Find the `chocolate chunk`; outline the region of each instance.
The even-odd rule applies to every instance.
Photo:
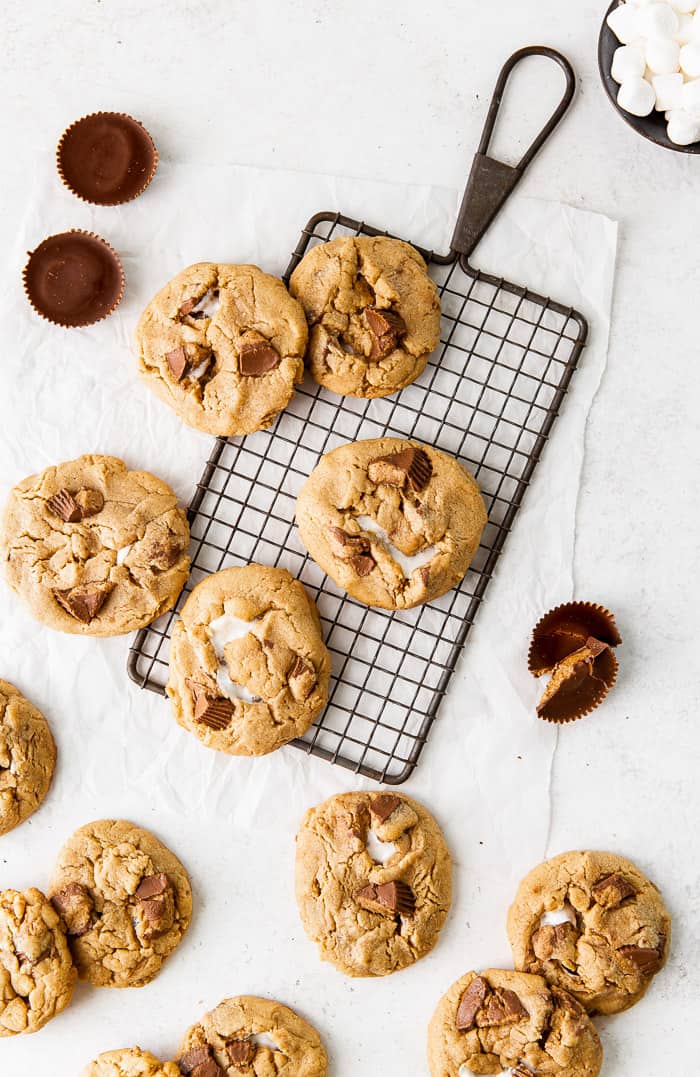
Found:
[[[202,320],[208,317],[205,311],[201,310],[194,310],[190,313],[189,317],[193,320],[197,321]]]
[[[220,731],[228,727],[233,716],[234,708],[233,702],[222,697],[216,697],[210,694],[205,687],[187,678],[186,683],[191,693],[194,706],[194,719],[214,730]]]
[[[559,723],[572,721],[587,714],[601,703],[616,680],[618,662],[607,644],[590,636],[583,647],[564,658],[557,664],[537,708],[538,716],[546,720]]]
[[[394,351],[400,339],[406,335],[407,327],[402,317],[394,311],[375,307],[367,307],[364,312],[365,317],[371,337],[371,343],[370,358],[374,360],[382,359]]]
[[[192,297],[184,301],[179,309],[179,314],[181,318],[188,317],[197,305],[200,300],[196,297]]]
[[[188,357],[184,346],[179,346],[166,354],[166,360],[171,373],[174,379],[178,382],[182,379],[187,370],[189,363]]]
[[[70,493],[67,489],[62,488],[47,501],[47,507],[54,515],[58,516],[66,522],[75,522],[81,519],[82,515],[81,509],[75,498]]]
[[[357,575],[361,577],[365,577],[369,575],[377,565],[374,558],[369,555],[357,555],[350,558],[349,562]]]
[[[120,113],[102,112],[89,115],[71,125],[61,138],[57,153],[58,170],[66,186],[80,198],[97,205],[116,205],[129,201],[144,191],[155,173],[158,157],[153,141],[143,126],[130,116]]]
[[[91,622],[102,607],[112,589],[112,585],[97,585],[82,585],[75,588],[64,590],[54,590],[53,593],[56,600],[70,615],[82,623],[87,624]]]
[[[369,541],[364,536],[357,534],[350,534],[341,528],[336,526],[331,526],[328,531],[332,537],[335,555],[344,560],[351,560],[356,554],[368,554],[371,548]]]
[[[79,507],[83,518],[95,515],[102,511],[105,502],[104,497],[100,491],[92,488],[81,488],[75,496],[75,500]]]
[[[425,587],[428,587],[430,578],[430,571],[429,566],[423,566],[419,568],[419,574]]]
[[[156,874],[145,876],[140,883],[135,893],[137,899],[147,899],[165,893],[168,889],[170,885],[167,875],[163,873]]]
[[[614,617],[607,609],[596,604],[584,602],[572,602],[560,606],[547,613],[538,623],[533,631],[528,661],[530,672],[535,676],[550,672],[565,658],[583,647],[590,637],[613,648],[622,642]]]
[[[592,896],[597,904],[605,908],[614,908],[618,906],[626,899],[637,894],[635,889],[620,873],[613,873],[597,882],[591,889]]]
[[[79,937],[85,934],[91,928],[93,911],[93,901],[88,889],[82,884],[73,882],[69,884],[51,896],[51,902],[65,923],[68,935]]]
[[[379,823],[383,823],[394,811],[402,803],[400,798],[391,794],[379,794],[372,797],[370,801],[370,806],[372,814],[376,817]]]
[[[536,957],[541,961],[555,960],[564,965],[568,971],[576,971],[577,965],[577,943],[579,935],[578,931],[573,924],[565,922],[557,925],[544,925],[532,935],[532,946]]]
[[[178,1060],[178,1065],[182,1074],[186,1077],[194,1072],[197,1068],[206,1064],[211,1058],[211,1048],[209,1043],[192,1049],[189,1051]]]
[[[355,894],[355,899],[360,906],[368,910],[385,916],[394,917],[398,915],[410,917],[415,914],[415,898],[412,890],[407,884],[400,881],[381,884],[369,884]]]
[[[245,376],[260,377],[276,368],[281,361],[281,357],[274,347],[265,341],[244,341],[240,347],[240,373]]]
[[[296,702],[302,702],[308,698],[317,683],[316,673],[314,667],[297,654],[287,675],[290,691]]]
[[[529,1014],[514,991],[504,988],[496,988],[488,998],[476,1017],[477,1027],[494,1027],[513,1024],[525,1019],[529,1018]]]
[[[475,1025],[476,1017],[482,1006],[489,990],[489,986],[483,978],[477,976],[463,992],[458,1007],[455,1021],[458,1031],[468,1031]]]
[[[180,539],[169,538],[157,538],[145,551],[144,558],[153,570],[164,571],[172,567],[179,559],[183,551]]]
[[[432,463],[426,451],[420,448],[409,447],[399,452],[382,457],[370,462],[368,466],[368,474],[371,481],[377,484],[384,484],[404,488],[407,482],[415,492],[420,492],[426,488],[432,476],[433,470]]]
[[[242,1069],[251,1064],[256,1053],[256,1046],[251,1040],[245,1039],[243,1040],[233,1040],[226,1044],[227,1053],[231,1064],[237,1068]]]
[[[224,1077],[224,1072],[219,1066],[213,1058],[192,1070],[191,1077]]]
[[[617,951],[621,956],[634,964],[643,976],[648,977],[653,976],[662,966],[662,958],[659,949],[645,948],[631,945],[622,947]]]
[[[24,282],[26,294],[35,310],[48,320],[66,327],[80,327],[95,323],[111,314],[121,300],[124,286],[124,274],[118,257],[112,248],[99,236],[75,230],[46,238],[31,254],[24,270]]]

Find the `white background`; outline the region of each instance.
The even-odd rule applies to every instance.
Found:
[[[615,848],[633,858],[662,886],[676,923],[672,961],[643,1002],[628,1014],[600,1022],[610,1076],[691,1073],[690,1050],[699,1007],[699,898],[697,678],[697,442],[700,383],[697,362],[697,160],[659,150],[635,136],[610,109],[599,82],[594,54],[603,5],[533,0],[500,3],[293,3],[42,3],[5,5],[0,220],[5,286],[17,270],[17,218],[25,215],[38,153],[46,153],[69,120],[99,107],[131,111],[153,131],[165,163],[240,163],[460,188],[477,143],[487,99],[502,60],[516,47],[538,41],[559,46],[571,57],[582,81],[574,110],[525,181],[525,193],[603,212],[622,223],[609,365],[588,425],[573,566],[576,596],[605,602],[617,612],[625,637],[620,684],[598,715],[549,738],[552,766],[509,788],[514,818],[532,801],[544,803],[537,857],[574,846]],[[443,821],[460,870],[454,912],[437,952],[409,972],[380,983],[346,982],[317,962],[298,925],[291,892],[291,843],[305,786],[331,791],[336,772],[295,754],[287,769],[295,781],[294,811],[268,782],[260,802],[241,801],[240,815],[230,826],[157,811],[154,773],[133,773],[128,768],[129,742],[160,709],[114,675],[98,700],[80,693],[81,666],[95,661],[95,646],[75,641],[74,691],[52,712],[52,689],[39,670],[21,685],[51,716],[62,753],[58,785],[45,809],[0,846],[0,886],[46,885],[52,852],[88,812],[132,815],[170,843],[192,871],[198,908],[191,934],[159,978],[143,992],[78,991],[72,1009],[36,1037],[0,1044],[0,1075],[29,1063],[40,1071],[70,1077],[98,1050],[138,1042],[164,1055],[174,1050],[183,1028],[224,993],[270,993],[294,1005],[315,1022],[331,1049],[333,1077],[381,1065],[387,1074],[423,1073],[423,1028],[438,996],[462,970],[508,960],[502,921],[517,878],[533,863],[519,845],[470,826],[470,799],[487,796],[491,777],[504,815],[498,759],[485,750],[468,773],[452,775],[451,817]],[[124,759],[114,759],[114,772],[130,781],[84,795],[70,753],[82,714],[124,724]],[[25,354],[21,326],[3,325],[3,362],[18,373],[3,389],[14,408],[22,398],[22,363],[51,362],[51,347]],[[2,592],[2,674],[19,679],[23,656],[11,647],[16,624],[18,648],[34,629]],[[459,674],[462,691],[482,682],[478,628]],[[105,671],[119,669],[124,640],[99,645]],[[528,588],[528,580],[502,568],[495,595]],[[539,93],[526,90],[513,104],[515,122],[539,103]],[[21,441],[7,445],[12,459],[30,460],[31,421]],[[419,772],[408,789],[431,803],[437,791]],[[48,668],[61,644],[42,633]],[[506,645],[522,661],[527,640],[516,637]],[[448,725],[434,730],[444,758]],[[230,772],[232,783],[266,763]],[[520,683],[522,667],[514,662],[506,674]],[[251,942],[265,935],[264,961]],[[174,480],[175,465],[166,461],[160,472]],[[458,719],[457,686],[449,718]],[[126,452],[115,442],[91,447]],[[75,448],[56,444],[56,459]],[[26,415],[39,413],[33,396]]]

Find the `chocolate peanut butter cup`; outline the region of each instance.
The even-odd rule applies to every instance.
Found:
[[[56,155],[58,172],[63,182],[70,191],[83,201],[105,206],[119,205],[137,197],[149,186],[157,167],[158,155],[151,136],[140,123],[127,114],[111,112],[97,112],[76,121],[65,131],[59,142]]]
[[[111,314],[122,298],[125,282],[122,266],[117,254],[105,240],[95,234],[79,230],[71,231],[48,237],[31,252],[23,272],[24,288],[30,303],[38,314],[53,323],[65,327],[83,327],[99,321]]]
[[[591,603],[574,602],[559,606],[545,615],[534,628],[528,659],[528,667],[533,676],[552,675],[537,708],[538,717],[554,723],[566,723],[585,716],[601,704],[614,684],[617,676],[618,662],[612,650],[622,642],[613,614],[602,606]]]

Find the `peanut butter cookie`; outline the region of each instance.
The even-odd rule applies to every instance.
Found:
[[[140,372],[150,388],[188,424],[210,434],[228,436],[243,435],[268,427],[293,396],[295,384],[301,382],[308,331],[302,308],[288,293],[282,281],[251,265],[230,265],[201,262],[183,270],[158,292],[140,317],[135,337]]]
[[[10,493],[0,533],[0,549],[10,587],[23,599],[36,619],[49,627],[68,633],[111,637],[143,627],[174,605],[189,573],[187,518],[170,487],[146,471],[130,471],[122,461],[110,456],[88,455],[50,468],[21,482]]]
[[[102,820],[85,825],[74,833],[60,852],[50,883],[50,899],[64,923],[79,976],[97,986],[128,987],[143,986],[154,978],[164,961],[177,947],[189,925],[192,907],[191,889],[186,871],[177,858],[150,833],[126,821]]]
[[[296,514],[301,539],[313,558],[335,582],[355,598],[369,605],[390,609],[406,609],[438,598],[461,581],[478,547],[487,516],[476,481],[455,458],[429,446],[394,438],[380,438],[343,445],[324,455],[298,495]]]
[[[509,1074],[513,1077],[534,1077],[537,1073],[554,1077],[597,1077],[602,1065],[602,1049],[596,1030],[583,1008],[568,993],[547,984],[543,977],[516,972],[491,969],[481,973],[469,972],[454,984],[438,1004],[429,1026],[428,1057],[432,1077],[463,1077],[467,1074]]]
[[[82,1071],[81,1077],[182,1077],[176,1062],[161,1062],[150,1053],[136,1048],[112,1050],[101,1054]]]
[[[322,639],[318,611],[301,584],[285,570],[252,564],[218,571],[199,583],[188,598],[172,633],[168,691],[177,722],[211,748],[235,755],[263,755],[305,733],[327,702],[331,660]]]
[[[656,973],[665,965],[670,946],[671,920],[658,889],[631,862],[615,854],[600,852],[568,852],[540,864],[523,879],[508,914],[508,932],[516,968],[543,975],[549,983],[569,991],[590,1013],[613,1014],[629,1008],[643,996]]]
[[[309,250],[291,276],[290,291],[303,305],[310,327],[307,360],[311,374],[317,382],[336,393],[366,398],[385,397],[412,383],[425,368],[430,354],[438,346],[440,330],[440,303],[437,289],[420,254],[406,242],[384,237],[347,237],[320,244]]]
[[[53,776],[56,759],[56,748],[48,725],[43,715],[10,683],[0,679],[0,835],[8,832],[32,814],[39,806],[48,792]]]
[[[236,1077],[240,1074],[265,1077],[283,1073],[295,1077],[325,1077],[327,1070],[327,1055],[317,1032],[291,1009],[275,1001],[247,996],[224,1000],[187,1031],[180,1049],[178,1061],[180,1073],[188,1077]]]
[[[74,989],[76,974],[64,932],[58,916],[47,898],[38,889],[33,888],[20,892],[7,889],[0,892],[0,1037],[36,1032],[68,1005]]]
[[[352,793],[337,795],[306,813],[297,836],[296,865],[296,896],[305,932],[318,946],[321,957],[349,976],[384,976],[408,966],[427,954],[435,945],[449,910],[451,899],[451,859],[438,824],[422,806],[404,795],[385,792],[376,794]]]

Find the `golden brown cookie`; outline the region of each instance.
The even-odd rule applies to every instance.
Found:
[[[0,1037],[36,1032],[67,1006],[73,993],[76,973],[61,923],[49,900],[37,889],[31,888],[22,892],[7,889],[0,892]]]
[[[430,1022],[428,1038],[428,1059],[432,1077],[465,1077],[469,1074],[509,1074],[513,1077],[533,1077],[542,1073],[554,1077],[597,1077],[602,1065],[602,1049],[596,1030],[583,1008],[567,993],[554,986],[549,986],[542,977],[508,970],[490,969],[480,973],[470,972],[460,978],[440,1001]]]
[[[295,893],[306,934],[318,945],[320,956],[349,976],[384,976],[408,966],[429,952],[435,945],[448,913],[451,900],[451,859],[438,824],[421,805],[404,795],[384,791],[376,794],[352,793],[337,795],[306,813],[297,836]]]
[[[25,601],[34,617],[45,625],[63,632],[95,636],[114,636],[143,627],[174,605],[189,573],[187,518],[170,487],[146,471],[130,471],[122,461],[112,456],[86,455],[43,471],[22,481],[12,491],[6,506],[0,536],[0,550],[10,587]]]
[[[585,851],[564,853],[535,867],[521,883],[508,915],[508,932],[516,968],[543,975],[551,983],[568,991],[591,1013],[613,1014],[629,1008],[644,995],[654,975],[664,966],[670,949],[671,921],[659,891],[631,862],[613,853]]]
[[[101,820],[82,827],[73,834],[60,852],[50,883],[50,897],[66,928],[72,954],[80,976],[96,986],[128,987],[143,986],[155,977],[165,960],[177,947],[189,925],[192,908],[191,890],[187,873],[178,859],[150,833],[126,821]]]
[[[462,580],[477,549],[488,516],[476,481],[454,457],[418,442],[389,437],[345,444],[324,455],[303,487],[297,499],[296,517],[301,539],[313,558],[338,585],[361,602],[388,609],[406,609],[437,598]]]
[[[235,755],[263,755],[304,734],[327,702],[331,660],[322,639],[318,611],[301,584],[284,569],[252,564],[218,571],[198,584],[187,599],[172,633],[168,691],[177,721],[211,748]]]
[[[182,1077],[176,1062],[162,1062],[150,1053],[139,1047],[107,1051],[101,1054],[82,1071],[81,1077]]]
[[[187,1031],[179,1052],[178,1061],[180,1073],[189,1077],[236,1077],[240,1074],[252,1077],[273,1077],[277,1074],[288,1074],[292,1077],[325,1077],[327,1070],[327,1056],[318,1033],[292,1010],[278,1002],[261,998],[243,996],[224,1000]]]
[[[345,237],[315,246],[309,250],[291,276],[290,291],[304,307],[310,328],[307,360],[311,374],[317,382],[336,393],[367,398],[382,397],[394,393],[414,381],[426,366],[430,353],[438,346],[440,330],[440,303],[437,289],[420,254],[406,242],[386,237]]]
[[[268,427],[293,396],[295,384],[302,380],[307,331],[303,309],[288,293],[282,281],[250,265],[231,265],[202,262],[184,269],[157,293],[140,317],[135,338],[140,371],[148,386],[188,424],[208,433],[226,436],[243,435]]]
[[[34,812],[42,802],[51,784],[56,760],[56,747],[45,717],[10,683],[0,679],[0,835],[10,831]]]

